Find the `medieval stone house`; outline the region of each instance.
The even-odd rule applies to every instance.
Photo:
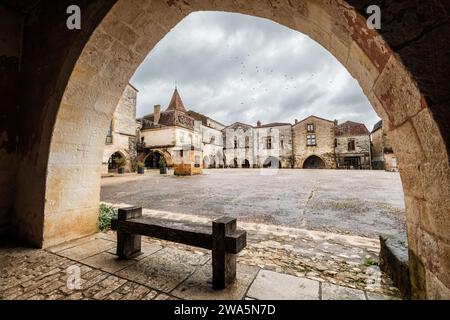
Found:
[[[293,146],[294,168],[315,169],[332,169],[336,168],[336,159],[334,147],[334,133],[335,123],[336,122],[314,116],[311,116],[303,120],[299,121],[296,120],[294,125],[292,126]]]
[[[136,159],[144,163],[146,168],[158,168],[163,164],[174,169],[175,174],[186,175],[202,173],[202,168],[287,168],[322,169],[371,169],[371,147],[370,134],[364,124],[348,121],[342,124],[315,116],[310,116],[300,121],[295,120],[295,124],[285,123],[276,123],[262,124],[259,120],[255,126],[239,122],[226,126],[204,115],[194,111],[187,111],[176,88],[168,106],[163,112],[158,104],[154,108],[154,112],[137,120],[138,125],[137,130],[135,118],[137,89],[129,85],[126,89],[116,111],[107,137],[104,158],[105,171],[117,169],[115,163],[117,159],[122,157],[126,159],[128,171],[132,170]],[[387,138],[379,139],[378,130],[373,131],[375,154],[374,164],[383,159],[384,163],[389,162],[389,166],[393,166],[395,159],[390,156]],[[384,155],[377,151],[382,144]]]
[[[335,126],[335,151],[338,169],[371,169],[371,162],[370,133],[364,124],[350,121]]]
[[[171,100],[166,110],[161,112],[161,108],[159,105],[155,106],[153,113],[143,117],[141,121],[142,125],[139,144],[140,158],[145,164],[146,168],[158,168],[162,162],[166,165],[174,168],[174,173],[178,175],[183,175],[200,174],[202,171],[202,124],[189,115],[182,101],[177,89],[175,89]]]
[[[103,154],[103,174],[110,172],[114,172],[118,170],[120,159],[123,159],[126,171],[131,171],[137,155],[136,148],[136,139],[138,128],[136,124],[136,103],[138,90],[130,84],[128,84],[123,94],[113,115],[106,138],[104,151]]]
[[[381,120],[377,123],[376,123],[371,133],[372,151],[372,165],[373,169],[383,170],[390,171],[398,171],[397,163],[397,159],[393,151],[391,143],[386,131]]]

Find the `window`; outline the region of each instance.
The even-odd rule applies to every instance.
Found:
[[[272,136],[271,138],[270,136],[266,138],[266,149],[272,149]]]
[[[234,148],[237,149],[238,147],[238,141],[236,137],[234,140]]]
[[[353,139],[349,139],[348,142],[348,151],[354,151],[355,149],[355,140]]]
[[[315,130],[315,125],[313,124],[308,124],[307,127],[307,131],[310,132],[314,132]]]
[[[200,167],[200,156],[195,156],[195,167],[198,168]]]
[[[334,142],[334,147],[337,148],[338,146],[338,141],[335,137]]]
[[[284,149],[284,140],[281,140],[280,144],[281,142],[281,149]]]
[[[307,137],[307,146],[316,146],[316,135],[314,134],[308,134]]]
[[[246,136],[245,139],[245,147],[248,148],[249,148],[250,141],[250,137],[248,136]]]
[[[213,135],[210,139],[210,143],[213,144],[215,143],[216,137],[214,136]]]
[[[183,158],[184,156],[184,150],[180,150],[180,157]]]

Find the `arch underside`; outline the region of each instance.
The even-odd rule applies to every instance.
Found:
[[[408,229],[408,239],[411,264],[423,266],[417,285],[428,284],[423,288],[416,288],[418,292],[424,290],[431,296],[437,287],[450,288],[450,264],[448,256],[450,245],[450,199],[450,178],[449,161],[445,142],[433,115],[414,81],[400,60],[376,31],[367,29],[365,19],[344,1],[293,1],[276,4],[264,0],[252,1],[239,0],[179,2],[118,0],[89,39],[72,71],[59,107],[50,147],[45,187],[45,205],[40,217],[30,221],[23,220],[24,226],[41,220],[43,224],[43,246],[48,246],[95,232],[99,199],[102,150],[109,123],[121,95],[133,73],[149,52],[173,26],[189,13],[202,10],[216,10],[241,13],[270,19],[307,35],[319,43],[337,58],[356,79],[389,132],[397,156],[404,190]]]
[[[313,155],[305,159],[303,166],[304,169],[325,169],[326,167],[325,161],[321,158],[319,156]]]

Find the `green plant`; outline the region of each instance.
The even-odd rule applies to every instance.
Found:
[[[113,218],[117,218],[117,209],[114,208],[103,203],[101,204],[100,205],[99,214],[98,227],[101,232],[105,231],[111,228],[111,221]]]
[[[377,266],[379,265],[379,261],[375,259],[371,258],[366,258],[363,263],[364,266],[368,267],[373,266]]]
[[[165,167],[166,167],[166,163],[164,159],[164,158],[161,157],[159,161],[159,166],[160,168]]]
[[[145,166],[146,165],[142,162],[138,161],[137,163],[137,167],[140,168],[144,168]]]
[[[118,157],[120,158],[116,158],[115,161],[116,165],[120,168],[124,168],[126,165],[126,159],[122,157]]]

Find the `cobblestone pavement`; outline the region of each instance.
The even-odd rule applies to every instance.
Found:
[[[118,177],[104,178],[102,182],[101,197],[102,201],[114,203],[121,202],[129,203],[151,209],[205,216],[211,218],[227,215],[237,217],[240,221],[266,223],[284,226],[377,238],[382,234],[390,235],[406,232],[403,193],[399,174],[381,171],[341,170],[275,170],[276,175],[264,175],[268,172],[257,169],[215,169],[205,171],[205,175],[188,177],[176,177],[172,175],[161,175],[156,171],[149,171],[144,175],[132,174]]]
[[[129,261],[118,260],[115,254],[115,232],[101,233],[45,250],[28,249],[17,247],[0,247],[0,299],[199,299],[397,299],[399,293],[383,275],[374,263],[379,249],[378,242],[374,239],[259,224],[238,222],[239,227],[249,231],[248,247],[238,256],[238,280],[229,288],[218,291],[211,288],[211,261],[210,251],[143,237],[142,255]],[[160,211],[144,210],[144,214],[174,220],[187,220],[200,223],[211,223],[207,217],[171,213]],[[73,273],[79,272],[81,281],[79,289],[72,287]]]

